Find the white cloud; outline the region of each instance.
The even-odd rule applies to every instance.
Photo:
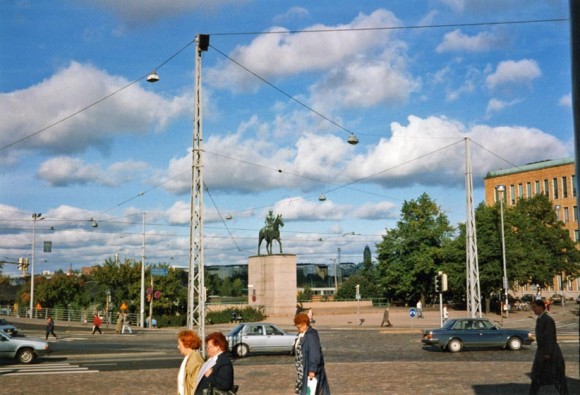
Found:
[[[495,89],[504,85],[528,85],[535,79],[539,78],[542,74],[540,68],[535,60],[528,59],[524,59],[519,61],[512,61],[514,60],[500,62],[495,71],[486,78],[486,84],[488,88]]]
[[[489,100],[486,110],[486,115],[488,116],[492,114],[493,113],[502,111],[506,108],[510,107],[517,104],[521,102],[520,100],[505,101],[499,99],[493,98]]]
[[[86,163],[83,159],[63,156],[59,156],[50,159],[44,162],[40,167],[37,173],[37,177],[47,182],[52,186],[59,187],[74,185],[98,184],[111,187],[119,185],[128,181],[135,177],[135,174],[148,168],[147,164],[143,162],[128,161],[116,163],[104,169],[97,165]]]
[[[444,35],[443,42],[436,47],[436,52],[440,53],[465,51],[470,52],[483,52],[502,47],[505,43],[505,38],[494,33],[490,32],[481,32],[473,36],[469,36],[461,32],[461,29],[456,29]]]
[[[29,88],[0,95],[0,117],[3,121],[0,125],[0,146],[10,144],[22,139],[26,140],[14,146],[13,150],[21,148],[38,149],[64,154],[84,152],[88,147],[97,147],[106,148],[112,139],[122,134],[144,134],[154,130],[161,130],[174,118],[188,110],[188,98],[178,97],[167,100],[142,88],[137,84],[131,86],[93,107],[85,110],[82,109],[129,84],[125,78],[110,75],[90,65],[72,62],[65,68],[60,70],[50,78]],[[45,130],[51,123],[56,125]],[[37,132],[40,133],[28,139],[27,138]],[[74,117],[68,117],[78,112]]]
[[[406,70],[406,63],[401,55],[395,50],[386,50],[383,55],[374,59],[369,59],[362,57],[348,63],[342,67],[333,69],[318,82],[309,88],[314,108],[324,111],[335,108],[363,108],[375,106],[380,103],[401,104],[406,102],[410,94],[418,89],[420,85],[418,80],[414,79]]]
[[[220,8],[223,4],[232,3],[226,0],[213,0],[210,2],[204,2],[188,0],[175,0],[169,1],[147,0],[125,0],[121,1],[113,0],[83,0],[93,6],[95,5],[114,14],[123,21],[129,25],[136,26],[143,23],[150,23],[165,19],[182,15],[193,11],[200,12],[213,12],[216,8]],[[237,2],[242,3],[242,0],[236,0]]]
[[[572,106],[572,100],[571,93],[568,94],[563,96],[562,96],[559,101],[559,104],[562,106],[571,108]]]
[[[303,7],[291,7],[288,11],[283,14],[274,17],[273,22],[278,24],[283,23],[290,20],[308,18],[310,15],[309,11]]]
[[[353,213],[353,217],[364,219],[377,220],[375,219],[398,218],[399,212],[397,211],[399,207],[395,204],[387,201],[376,203],[367,203],[355,209]]]
[[[264,34],[257,37],[247,46],[239,46],[228,55],[253,72],[268,80],[308,72],[321,71],[338,67],[354,56],[352,51],[344,48],[356,49],[356,53],[363,53],[376,48],[384,48],[392,44],[391,33],[387,31],[358,30],[345,32],[331,32],[320,34],[298,33]],[[254,89],[263,84],[252,75],[231,62],[225,61],[215,67],[206,70],[207,81],[217,87],[237,91]],[[371,15],[360,14],[349,24],[329,26],[318,24],[303,29],[307,30],[360,29],[379,26],[397,26],[401,24],[391,11],[381,10],[374,11]],[[288,30],[278,27],[269,30],[284,32]]]
[[[499,162],[498,157],[509,158],[512,163],[527,163],[549,157],[555,158],[568,156],[570,153],[566,145],[553,136],[536,129],[518,126],[493,127],[485,125],[475,125],[468,128],[459,122],[442,117],[429,117],[424,119],[414,116],[409,116],[407,125],[391,123],[392,135],[389,139],[383,138],[366,153],[355,156],[345,168],[348,169],[348,179],[353,180],[365,178],[365,182],[378,184],[388,188],[417,185],[431,186],[436,185],[458,186],[464,182],[465,160],[465,147],[462,140],[469,137],[475,142],[484,146],[486,150],[479,150],[472,144],[472,157],[474,178],[483,178],[488,171],[504,166],[506,162]],[[498,156],[491,156],[488,152],[493,152]],[[511,148],[518,146],[516,152]]]

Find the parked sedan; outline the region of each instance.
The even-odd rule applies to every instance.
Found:
[[[501,328],[495,325],[487,319],[479,318],[461,318],[449,320],[442,328],[423,331],[422,343],[438,347],[444,350],[448,350],[452,352],[459,352],[465,347],[473,347],[477,348],[492,347],[499,347],[512,350],[518,350],[524,345],[531,345],[534,340],[534,336],[527,331],[515,329]]]
[[[231,352],[240,357],[245,357],[252,353],[285,353],[292,354],[293,352],[296,335],[287,333],[272,323],[251,322],[249,323],[240,323],[229,332],[226,336],[229,344],[229,348]]]
[[[0,331],[0,358],[6,358],[17,359],[19,363],[27,364],[31,363],[39,356],[47,355],[49,352],[49,346],[47,342],[38,339],[24,338],[13,338],[9,335]]]
[[[0,331],[10,334],[12,336],[16,336],[18,332],[17,328],[5,319],[0,319]]]

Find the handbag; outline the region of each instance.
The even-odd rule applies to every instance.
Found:
[[[215,388],[214,388],[210,383],[208,388],[203,390],[202,393],[204,395],[236,395],[239,387],[238,385],[233,385],[232,389],[230,390],[222,390]]]

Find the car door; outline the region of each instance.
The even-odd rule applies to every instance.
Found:
[[[10,337],[4,334],[5,333],[0,333],[0,357],[3,358],[13,358],[14,356],[15,347],[11,341]]]
[[[467,347],[472,346],[477,344],[479,339],[479,334],[475,327],[474,320],[468,319],[463,320],[459,320],[454,327],[454,335],[462,340],[463,344]]]
[[[264,350],[264,338],[265,340],[263,325],[259,324],[248,324],[245,329],[244,335],[242,336],[244,344],[245,342],[249,347],[251,351],[256,352],[260,352]]]
[[[293,341],[293,337],[287,335],[281,330],[273,325],[264,325],[265,329],[266,336],[266,340],[268,345],[268,351],[276,352],[289,351],[291,350]]]
[[[500,345],[502,345],[506,342],[502,339],[502,335],[500,332],[491,322],[483,320],[479,320],[475,322],[477,326],[480,338],[479,345],[481,347],[494,347]]]

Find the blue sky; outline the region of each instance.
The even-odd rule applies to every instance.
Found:
[[[147,263],[188,264],[195,34],[210,34],[210,49],[202,57],[204,173],[205,265],[246,263],[257,251],[258,232],[269,209],[284,216],[282,235],[284,252],[297,254],[299,262],[331,263],[341,248],[341,261],[361,262],[365,244],[373,250],[387,229],[396,225],[402,203],[428,192],[455,225],[465,221],[465,138],[470,139],[476,204],[483,201],[483,178],[488,171],[573,155],[568,1],[558,0],[504,0],[299,1],[253,0],[200,2],[181,0],[162,2],[152,0],[0,1],[3,11],[0,20],[0,175],[0,260],[13,261],[32,254],[32,213],[42,213],[45,219],[35,224],[38,271],[101,264],[107,257],[141,259],[144,232]],[[152,85],[141,78],[156,69],[161,80]],[[42,241],[53,241],[52,253],[42,253]],[[361,140],[357,146],[346,143],[351,131]],[[6,265],[4,273],[15,273],[15,266]],[[220,220],[230,212],[232,220]]]

